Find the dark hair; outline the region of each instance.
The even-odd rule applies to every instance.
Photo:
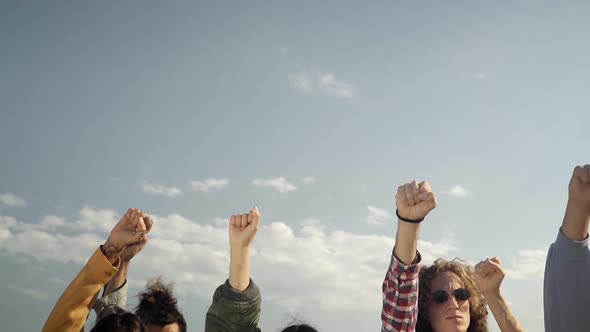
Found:
[[[316,329],[306,324],[293,324],[295,325],[291,325],[283,329],[281,332],[318,332]]]
[[[474,281],[474,270],[467,264],[458,259],[449,261],[442,259],[437,259],[432,265],[421,270],[419,274],[419,280],[418,317],[416,329],[417,332],[429,332],[433,331],[430,321],[428,309],[432,301],[431,294],[431,281],[440,273],[447,272],[451,272],[457,275],[461,280],[465,287],[472,295],[469,299],[470,323],[467,330],[469,332],[487,332],[487,318],[486,301],[477,288]]]
[[[181,332],[186,332],[187,325],[183,315],[178,309],[176,299],[172,293],[173,284],[164,284],[160,276],[154,281],[148,282],[145,290],[139,294],[139,303],[136,308],[135,313],[141,320],[145,324],[156,325],[162,327],[170,324],[177,323]]]
[[[110,315],[103,318],[97,322],[90,332],[146,332],[146,329],[138,317],[134,314],[123,310],[118,308],[115,314]]]

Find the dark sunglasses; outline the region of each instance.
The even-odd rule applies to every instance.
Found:
[[[459,288],[455,290],[451,292],[451,293],[458,302],[466,301],[470,298],[471,294],[467,289],[463,288]],[[432,293],[432,298],[434,302],[442,304],[449,300],[449,293],[446,291],[442,290],[438,290]]]

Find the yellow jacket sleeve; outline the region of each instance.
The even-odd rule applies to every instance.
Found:
[[[100,250],[99,247],[90,258],[86,264],[65,290],[55,305],[44,325],[42,332],[76,332],[83,331],[85,323],[101,288],[107,283],[118,270],[119,260],[116,263],[117,267],[113,266]]]

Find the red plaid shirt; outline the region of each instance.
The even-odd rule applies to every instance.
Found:
[[[418,312],[418,306],[417,302],[418,298],[419,272],[418,264],[421,259],[419,252],[414,264],[406,266],[398,260],[392,252],[391,262],[382,286],[383,297],[382,320],[382,332],[388,332],[392,331],[399,332],[414,332],[416,327]]]

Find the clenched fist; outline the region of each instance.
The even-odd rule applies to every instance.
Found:
[[[103,253],[112,263],[119,257],[128,246],[133,246],[137,245],[137,252],[142,248],[145,243],[147,234],[151,229],[154,221],[142,211],[131,207],[114,227],[102,248]]]
[[[588,214],[590,214],[590,165],[582,166],[577,166],[574,170],[571,179],[569,183],[569,203],[575,208]]]
[[[484,296],[488,296],[491,294],[495,294],[499,293],[499,289],[505,276],[505,273],[501,266],[501,262],[497,257],[493,257],[480,262],[475,266],[475,281],[476,285],[480,291]]]
[[[230,245],[236,249],[248,247],[252,241],[259,228],[260,215],[257,207],[255,207],[247,213],[239,215],[235,215],[231,216],[229,224],[229,231]]]
[[[398,212],[400,216],[407,219],[418,220],[426,217],[427,214],[437,206],[436,196],[433,192],[428,182],[425,181],[418,183],[415,180],[410,183],[408,183],[399,187],[396,196],[396,203]]]

